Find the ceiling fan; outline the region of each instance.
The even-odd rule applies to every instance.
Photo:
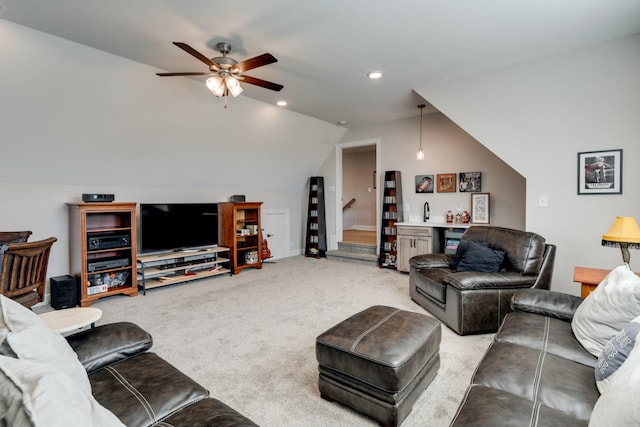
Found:
[[[227,55],[231,50],[231,45],[223,42],[217,44],[216,49],[223,55],[220,57],[208,58],[187,44],[180,42],[173,42],[173,44],[190,54],[205,64],[209,67],[209,72],[178,72],[156,73],[159,76],[184,76],[207,75],[211,76],[206,81],[207,88],[218,97],[225,97],[230,93],[235,97],[239,95],[243,90],[239,82],[243,82],[276,91],[280,91],[285,86],[243,74],[247,71],[266,65],[277,62],[275,57],[267,53],[239,62]]]

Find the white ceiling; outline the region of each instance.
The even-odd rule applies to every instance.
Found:
[[[393,2],[377,0],[261,0],[208,1],[198,0],[0,0],[0,17],[4,19],[148,65],[160,71],[206,71],[206,66],[170,43],[176,41],[187,43],[208,57],[220,56],[214,49],[216,42],[227,41],[233,46],[230,56],[240,61],[268,52],[278,59],[277,63],[249,71],[249,75],[285,85],[280,93],[244,84],[243,95],[269,103],[285,98],[288,109],[332,123],[345,120],[348,127],[420,115],[416,104],[423,102],[411,88],[517,63],[640,32],[640,0],[397,0]],[[187,77],[158,77],[150,72],[149,79],[166,79],[166,85],[181,84]],[[385,74],[381,80],[368,80],[366,73],[378,69]]]

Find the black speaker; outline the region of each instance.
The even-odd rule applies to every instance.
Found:
[[[75,307],[77,304],[77,280],[72,276],[66,275],[64,276],[50,277],[50,292],[51,302],[50,304],[55,310]]]

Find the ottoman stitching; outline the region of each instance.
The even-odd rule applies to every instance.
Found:
[[[397,313],[401,311],[400,309],[396,309],[396,310],[388,315],[384,318],[379,321],[374,325],[365,331],[360,334],[354,341],[350,349],[353,352],[355,352],[355,349],[362,339],[367,335],[379,327],[383,324],[390,318],[397,314]]]

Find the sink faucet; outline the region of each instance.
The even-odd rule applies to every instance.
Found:
[[[429,220],[430,216],[430,210],[429,203],[425,201],[423,214],[424,222],[426,222]]]

